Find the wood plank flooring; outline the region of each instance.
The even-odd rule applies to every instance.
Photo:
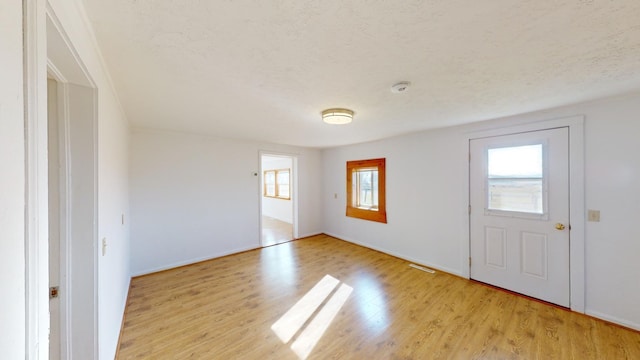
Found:
[[[262,246],[269,246],[293,240],[293,224],[289,223],[270,217],[266,216],[262,216],[262,227],[261,242]]]
[[[119,359],[540,359],[640,359],[640,333],[441,272],[431,274],[409,267],[408,262],[327,236],[321,235],[132,279],[118,354]]]

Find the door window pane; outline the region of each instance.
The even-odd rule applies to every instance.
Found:
[[[542,144],[522,146],[497,148],[488,149],[487,204],[487,209],[494,210],[531,213],[536,214],[544,214],[544,205],[543,148]]]

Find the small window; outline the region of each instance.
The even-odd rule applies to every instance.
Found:
[[[281,169],[277,170],[268,170],[264,171],[264,190],[263,195],[266,197],[270,197],[289,200],[290,198],[290,169]]]
[[[544,178],[543,149],[543,144],[495,148],[488,149],[487,158],[487,210],[491,211],[524,213],[541,215],[545,214],[545,205],[546,182]]]
[[[387,222],[386,212],[385,183],[385,158],[378,159],[351,161],[347,162],[347,207],[346,216],[385,223]]]

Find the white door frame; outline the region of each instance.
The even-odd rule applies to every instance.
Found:
[[[569,149],[570,225],[570,307],[573,311],[585,313],[585,230],[584,169],[584,115],[535,122],[512,126],[497,127],[471,132],[464,135],[465,145],[468,150],[470,140],[479,138],[542,130],[563,127],[569,127]],[[461,247],[462,251],[462,264],[468,264],[470,253],[470,221],[469,214],[465,214],[466,236]],[[467,160],[465,167],[465,191],[470,191],[469,165]],[[462,276],[470,279],[470,266],[463,266]],[[464,208],[467,209],[469,205],[469,196],[465,200]]]
[[[49,308],[48,299],[48,220],[47,142],[46,75],[46,26],[45,3],[40,0],[23,0],[23,22],[24,36],[23,41],[25,100],[26,182],[26,234],[25,238],[26,286],[26,359],[48,359]]]
[[[92,90],[92,99],[88,105],[93,109],[89,124],[92,131],[92,166],[91,172],[93,198],[89,205],[92,219],[91,229],[92,243],[88,246],[96,248],[98,236],[97,147],[97,87],[73,46],[56,14],[46,0],[23,0],[23,11],[25,82],[26,177],[27,183],[26,208],[26,235],[25,239],[26,255],[26,359],[48,359],[49,342],[48,247],[48,208],[47,101],[47,71],[51,72],[61,84],[61,97],[66,94],[65,79],[84,79],[84,84],[78,84]],[[98,358],[98,335],[97,328],[98,312],[97,251],[91,254],[85,254],[92,266],[90,277],[92,283],[87,289],[78,289],[91,303],[90,329],[73,330],[71,319],[75,318],[71,312],[75,308],[70,301],[61,305],[62,311],[67,311],[61,321],[66,322],[65,343],[68,357],[73,357],[71,339],[79,336],[81,340],[78,345],[85,348],[85,353],[92,353],[91,358]],[[48,52],[48,35],[58,36],[62,41],[56,43],[56,49],[65,53],[64,60],[52,61]],[[74,246],[70,242],[63,251],[61,262],[70,259]],[[71,194],[67,192],[63,201],[70,205]],[[69,240],[61,237],[61,246]],[[59,121],[69,124],[69,117]],[[65,147],[69,140],[67,136]]]
[[[50,333],[57,331],[60,351],[58,355],[49,354],[49,359],[67,359],[69,352],[69,329],[67,325],[69,321],[69,301],[67,301],[67,290],[70,286],[68,279],[68,238],[69,221],[68,204],[69,183],[67,178],[69,174],[68,163],[68,106],[67,81],[61,73],[53,64],[48,64],[48,75],[55,80],[56,92],[56,107],[55,122],[57,130],[57,139],[58,167],[57,180],[58,187],[53,196],[57,196],[58,228],[57,240],[58,244],[58,285],[60,289],[58,305],[59,318],[58,329],[53,329],[54,324],[50,322]],[[52,235],[50,233],[48,245],[51,244]],[[55,285],[50,280],[49,285]],[[51,119],[51,113],[47,117]],[[51,192],[51,186],[47,189]],[[51,342],[52,336],[48,336]],[[53,251],[50,246],[49,252]]]
[[[262,156],[273,156],[288,157],[292,159],[291,180],[290,189],[292,198],[293,218],[293,240],[299,238],[298,227],[298,155],[289,153],[278,152],[263,150],[259,150],[259,173],[256,175],[259,176],[258,182],[259,200],[259,246],[262,247],[262,205],[263,199],[262,178],[263,174],[262,161]]]

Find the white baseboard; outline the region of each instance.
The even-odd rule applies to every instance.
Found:
[[[359,241],[335,234],[329,233],[325,233],[325,234],[341,240],[345,241],[361,246],[381,252],[398,258],[434,269],[438,270],[454,275],[461,277],[466,278],[461,271],[436,264],[428,262],[403,254],[386,249],[373,246]]]
[[[132,277],[135,277],[154,273],[179,267],[213,259],[238,253],[251,250],[259,249],[261,246],[252,246],[250,247],[240,248],[225,252],[214,254],[173,263],[166,265],[158,267],[137,271],[132,273]]]
[[[370,245],[360,241],[328,232],[322,233],[314,233],[299,235],[299,239],[325,234],[332,237],[361,246],[387,254],[404,260],[448,273],[457,276],[465,278],[461,272],[454,269],[431,263],[396,252],[386,249]],[[131,278],[171,269],[213,259],[238,253],[251,250],[259,249],[261,247],[248,247],[236,249],[231,251],[188,260],[171,264],[164,266],[140,271],[132,274]],[[600,312],[586,309],[585,314],[599,319],[623,326],[635,330],[640,331],[640,324],[619,318]],[[125,299],[125,305],[128,298],[129,285]]]
[[[260,249],[262,246],[250,246],[248,247],[235,249],[227,252],[224,252],[187,260],[173,263],[166,265],[147,269],[138,271],[132,273],[131,277],[135,277],[154,273],[179,267],[213,259],[238,253],[251,250]],[[320,232],[318,233],[313,233],[300,235],[297,239],[304,238],[323,234]]]
[[[120,319],[120,326],[118,330],[118,335],[116,338],[116,342],[114,345],[114,358],[118,358],[119,345],[122,340],[122,335],[124,327],[126,308],[127,303],[130,295],[132,276],[129,276],[126,287],[126,292],[121,306]]]
[[[395,252],[380,248],[355,240],[335,234],[329,233],[325,233],[325,234],[341,240],[356,244],[368,248],[388,254],[396,257],[435,269],[443,271],[458,276],[465,278],[462,273],[453,269],[430,263]],[[584,313],[590,316],[635,330],[640,331],[640,324],[596,311],[589,310],[587,309]]]
[[[299,234],[297,238],[295,239],[301,239],[310,237],[324,234],[321,232],[317,232],[319,233],[302,234]]]
[[[586,309],[585,314],[603,320],[616,324],[635,330],[640,331],[640,324],[636,323],[623,319],[618,318],[613,316],[596,311],[591,311],[593,310]]]

